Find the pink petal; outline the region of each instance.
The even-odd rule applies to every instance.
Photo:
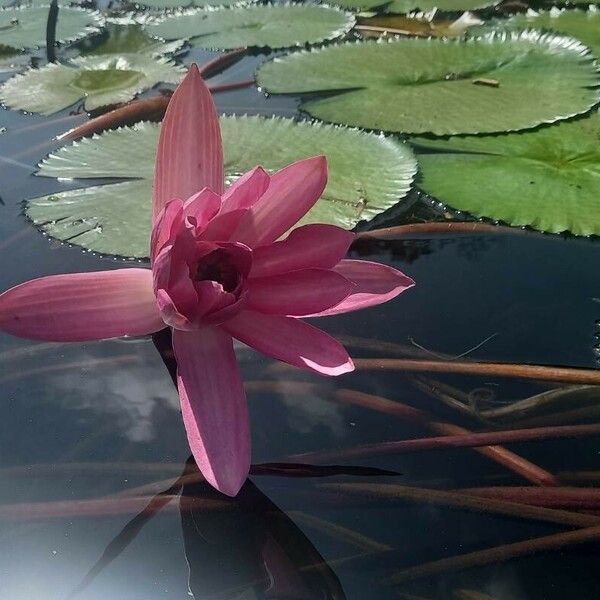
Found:
[[[322,374],[335,376],[352,371],[354,366],[344,347],[326,333],[293,317],[269,315],[251,311],[243,311],[222,325],[231,335],[242,342],[271,357],[301,368],[312,370]]]
[[[157,217],[156,221],[153,227],[151,239],[151,257],[153,261],[162,249],[174,236],[183,223],[183,202],[179,199],[172,199],[164,208]]]
[[[166,324],[175,329],[192,330],[196,328],[189,319],[180,313],[166,290],[162,289],[158,289],[156,292],[157,303],[163,320]]]
[[[156,156],[153,201],[153,222],[167,202],[174,198],[188,198],[206,186],[219,194],[223,193],[224,181],[222,144],[217,113],[210,92],[202,79],[195,63],[171,98],[162,124]]]
[[[213,241],[226,241],[231,240],[231,235],[236,229],[240,221],[250,209],[237,209],[232,211],[219,214],[208,224],[206,228],[198,238],[202,240]]]
[[[154,332],[164,327],[164,323],[160,316],[153,291],[151,270],[146,269],[129,268],[117,270],[98,272],[58,275],[39,278],[14,287],[0,295],[0,329],[8,333],[26,338],[53,341],[83,341],[126,336],[138,336]]]
[[[353,282],[356,286],[353,292],[338,305],[310,316],[325,316],[339,314],[353,311],[384,303],[396,297],[401,293],[415,285],[413,280],[399,271],[389,266],[369,261],[347,259],[340,262],[334,269],[338,273]]]
[[[198,467],[209,483],[224,494],[235,496],[243,484],[249,471],[251,454],[249,420],[245,395],[231,337],[219,327],[208,327],[193,332],[173,331],[173,346],[178,367],[177,379],[184,422],[190,446]]]
[[[236,180],[225,192],[223,196],[223,212],[229,212],[238,209],[251,207],[264,193],[269,185],[270,177],[262,167],[258,166]]]
[[[317,156],[291,164],[274,174],[266,191],[241,221],[232,238],[245,244],[252,248],[274,242],[291,228],[308,212],[321,196],[327,182],[327,162],[324,156]]]
[[[318,268],[329,269],[334,267],[345,255],[354,237],[353,233],[332,225],[320,224],[312,224],[299,227],[293,230],[285,240],[266,246],[261,246],[254,251],[251,277],[264,277],[301,269],[312,268]]]
[[[221,207],[221,197],[208,188],[205,188],[188,198],[184,204],[183,208],[186,217],[194,219],[193,224],[201,230],[205,228],[208,223],[219,211]]]
[[[268,277],[251,279],[249,283],[247,309],[269,314],[302,316],[322,311],[338,304],[353,291],[354,285],[344,277],[333,271],[324,269],[305,269]]]

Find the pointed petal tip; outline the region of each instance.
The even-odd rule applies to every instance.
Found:
[[[206,477],[207,481],[217,490],[227,496],[232,497],[236,497],[246,480],[249,472],[250,465],[248,463],[248,468],[243,471],[224,473],[219,473],[218,478],[213,477],[212,474],[207,474]]]
[[[326,367],[318,364],[306,358],[302,359],[308,368],[318,371],[321,375],[336,377],[355,371],[355,366],[351,358],[348,355],[348,359],[345,363],[332,367]]]

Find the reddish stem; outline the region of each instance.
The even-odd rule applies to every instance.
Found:
[[[392,501],[426,503],[491,514],[501,514],[520,518],[537,520],[578,527],[587,527],[600,525],[600,520],[597,516],[523,504],[492,498],[475,497],[465,493],[454,491],[445,491],[419,487],[415,487],[393,484],[363,483],[326,483],[317,485],[318,489],[345,495],[364,497],[372,500],[385,499]]]
[[[396,584],[412,580],[484,565],[501,562],[517,557],[529,555],[539,552],[555,550],[566,546],[600,540],[600,526],[586,528],[527,540],[520,542],[498,546],[484,550],[442,559],[402,570],[392,577],[392,582]]]
[[[98,133],[108,129],[130,125],[140,121],[158,121],[162,120],[170,99],[169,95],[160,95],[148,99],[140,100],[135,100],[122,106],[90,120],[67,132],[57,137],[58,140],[66,139],[73,140],[83,137],[88,137],[95,133]]]
[[[211,93],[215,93],[229,91],[249,87],[254,85],[255,81],[254,79],[250,79],[241,81],[208,86]]]
[[[394,441],[363,445],[345,449],[304,453],[292,456],[292,460],[303,461],[317,463],[350,458],[409,453],[413,452],[485,446],[521,442],[527,442],[566,438],[575,438],[600,435],[600,424],[589,424],[587,425],[573,425],[542,428],[523,429],[465,434]]]
[[[547,507],[563,507],[581,509],[600,509],[600,488],[559,487],[548,488],[528,487],[483,487],[467,489],[460,491],[476,496]]]
[[[204,64],[199,69],[200,75],[205,79],[212,76],[227,66],[236,59],[241,57],[246,54],[247,50],[248,49],[242,48],[218,55]]]
[[[525,234],[529,232],[519,228],[500,226],[481,223],[465,222],[432,222],[430,223],[423,223],[409,224],[384,228],[361,232],[357,234],[357,240],[372,239],[378,239],[382,240],[393,239],[415,235],[443,234],[447,233],[456,234],[475,234],[486,233],[509,234]]]
[[[317,384],[290,380],[280,380],[276,381],[250,381],[245,383],[246,392],[266,392],[282,394],[297,394],[301,395],[319,393],[325,395],[330,392],[332,398],[340,402],[353,404],[372,410],[422,424],[443,435],[461,435],[473,433],[468,430],[452,424],[435,421],[435,417],[427,412],[411,407],[400,402],[354,390],[342,389],[330,391]],[[523,477],[536,485],[550,486],[559,485],[559,481],[550,473],[511,451],[499,446],[485,446],[474,450],[481,454]]]
[[[600,384],[600,370],[590,369],[504,363],[469,362],[430,360],[378,358],[359,358],[354,360],[355,365],[358,370],[379,370],[421,372],[454,373],[550,381],[565,383]]]
[[[333,391],[333,398],[346,403],[350,403],[381,412],[421,423],[439,433],[446,435],[462,435],[471,434],[472,432],[464,428],[448,423],[436,421],[434,416],[429,413],[389,399],[353,390],[344,389]],[[501,446],[483,446],[474,450],[500,464],[523,477],[534,484],[544,486],[552,486],[559,485],[559,481],[550,473],[520,456]]]

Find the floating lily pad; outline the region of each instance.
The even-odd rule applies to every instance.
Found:
[[[164,16],[158,20],[148,22],[146,29],[152,35],[168,40],[188,37],[192,46],[214,49],[231,49],[245,47],[268,47],[274,49],[317,43],[344,35],[354,25],[354,17],[348,13],[330,7],[314,5],[276,5],[246,6],[213,10],[191,10]]]
[[[40,69],[31,69],[22,74],[14,76],[0,87],[0,100],[9,107],[44,114],[50,114],[66,108],[83,99],[86,110],[128,101],[141,92],[154,86],[160,82],[177,83],[186,71],[165,58],[155,58],[140,54],[130,54],[117,56],[108,55],[80,57],[75,59],[68,65],[56,63],[47,65]]]
[[[514,30],[530,28],[536,28],[574,37],[590,48],[596,57],[600,57],[600,12],[596,10],[591,11],[577,10],[566,10],[552,9],[551,11],[536,13],[532,11],[514,16],[505,21],[493,22],[494,27],[508,28]]]
[[[49,6],[24,6],[12,8],[0,9],[0,39],[2,44],[19,49],[39,47],[46,45],[46,28]],[[102,17],[96,13],[73,7],[60,7],[57,24],[56,41],[62,43],[71,42],[82,38],[100,29],[103,23]]]
[[[329,3],[339,6],[344,9],[365,10],[381,9],[382,12],[391,13],[403,14],[419,10],[424,11],[429,11],[436,8],[440,11],[451,12],[458,12],[483,8],[498,4],[501,0],[393,0],[389,1],[383,0],[330,0]]]
[[[392,139],[351,129],[280,118],[245,117],[221,116],[221,126],[224,144],[227,184],[259,163],[272,172],[301,158],[323,153],[328,157],[330,172],[329,182],[322,198],[308,215],[305,221],[331,223],[350,229],[362,220],[369,220],[397,203],[409,190],[417,168],[413,153],[407,145]],[[38,175],[49,177],[74,178],[124,178],[130,181],[58,193],[27,201],[27,215],[49,235],[102,253],[133,257],[147,257],[150,231],[151,189],[154,157],[159,127],[153,124],[143,123],[133,127],[116,130],[66,146],[47,158],[41,165]]]
[[[579,235],[600,235],[600,115],[596,113],[591,117],[541,128],[537,131],[497,135],[456,137],[442,140],[414,139],[415,144],[443,153],[424,153],[419,156],[422,178],[419,184],[426,192],[452,207],[478,216],[501,220],[513,225],[528,226],[547,232],[569,232]]]
[[[194,6],[195,7],[213,7],[228,6],[236,4],[239,4],[239,0],[136,0],[135,4],[151,8],[160,9],[164,9],[186,7]]]
[[[593,58],[587,49],[574,39],[531,31],[517,33],[491,34],[465,41],[452,40],[399,38],[387,42],[369,41],[341,44],[311,51],[299,52],[272,60],[259,67],[257,79],[260,86],[272,93],[294,93],[327,92],[327,97],[307,100],[301,106],[303,110],[322,120],[381,130],[442,135],[520,130],[585,112],[599,100],[599,74]]]
[[[126,24],[128,25],[109,23],[101,41],[95,40],[83,40],[79,45],[82,54],[87,55],[130,54],[134,53],[143,54],[149,54],[153,56],[161,56],[174,53],[181,49],[185,43],[182,39],[166,43],[151,37],[143,30],[141,24]]]

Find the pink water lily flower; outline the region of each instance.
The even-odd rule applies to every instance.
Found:
[[[258,166],[224,190],[223,154],[217,113],[211,95],[194,65],[171,99],[163,122],[156,156],[151,247],[151,269],[135,268],[44,277],[21,284],[0,295],[0,330],[23,337],[54,341],[80,341],[149,334],[170,325],[178,371],[177,381],[185,427],[192,452],[199,468],[211,485],[227,495],[235,496],[249,473],[251,451],[247,404],[233,346],[234,338],[275,359],[325,375],[340,375],[353,370],[353,364],[345,349],[333,338],[303,321],[301,317],[338,314],[386,302],[414,284],[411,279],[393,268],[368,261],[344,259],[354,234],[332,225],[302,225],[280,240],[318,200],[327,182],[327,162],[322,156],[301,160],[271,175]]]

